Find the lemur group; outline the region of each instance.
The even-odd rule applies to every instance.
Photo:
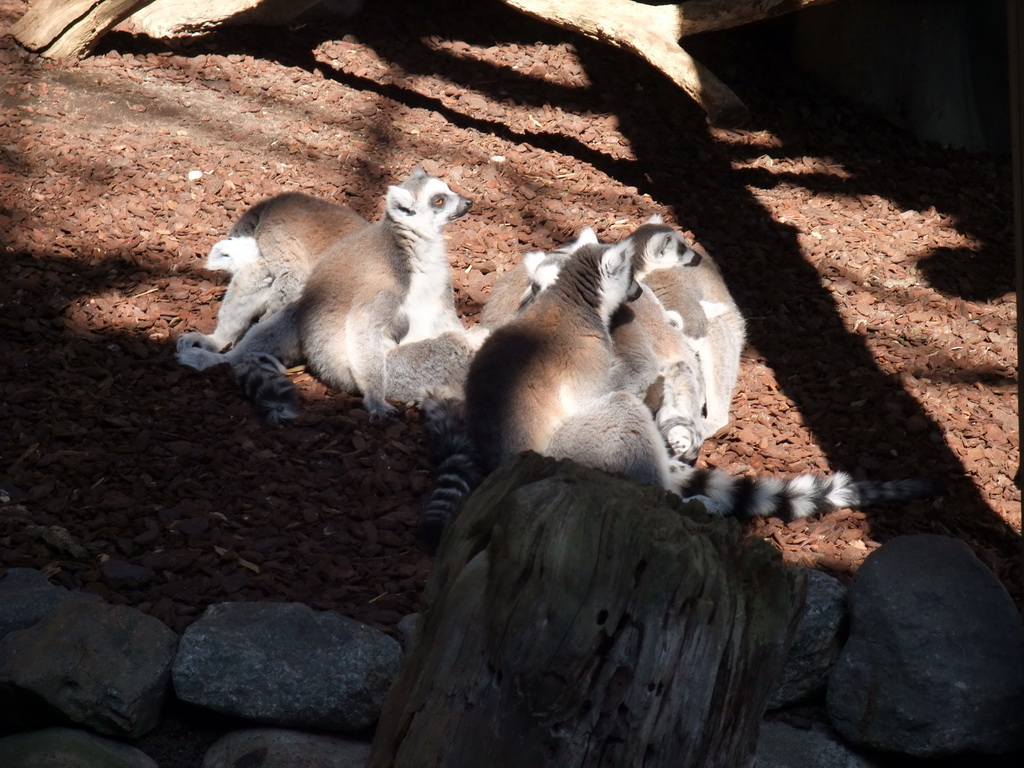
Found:
[[[421,406],[437,463],[437,484],[421,518],[421,536],[433,547],[478,480],[521,451],[529,450],[627,476],[701,502],[710,514],[747,518],[754,516],[805,517],[833,509],[925,497],[937,492],[933,482],[916,478],[894,481],[854,480],[847,474],[747,478],[693,466],[703,442],[726,427],[746,336],[745,321],[710,254],[654,215],[617,243],[601,243],[589,227],[559,250],[525,252],[520,264],[498,276],[477,326],[466,329],[457,314],[444,235],[447,224],[468,214],[472,202],[418,167],[400,184],[387,188],[382,216],[372,224],[344,206],[300,193],[284,193],[253,205],[210,252],[205,266],[231,274],[213,334],[185,333],[177,339],[177,361],[200,371],[225,362],[267,423],[279,424],[299,415],[299,397],[286,371],[300,364],[325,385],[361,395],[371,418],[385,418],[396,410],[388,399]]]

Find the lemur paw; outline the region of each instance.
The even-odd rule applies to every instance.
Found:
[[[227,344],[217,340],[216,334],[188,333],[179,335],[177,343],[177,351],[181,351],[185,349],[204,349],[210,352],[222,352]]]
[[[176,343],[176,347],[177,351],[196,348],[203,349],[213,352],[219,352],[220,350],[216,345],[211,335],[195,332],[189,332],[179,336]]]
[[[364,397],[364,406],[368,413],[371,421],[395,417],[398,411],[397,407],[383,400],[379,400],[375,398],[370,398]]]
[[[703,441],[700,432],[692,422],[677,420],[663,428],[663,435],[670,449],[670,453],[674,458],[687,462],[692,462],[696,459]]]

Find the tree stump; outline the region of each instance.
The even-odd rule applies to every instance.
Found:
[[[783,663],[802,606],[805,583],[800,573],[783,567],[778,554],[763,542],[744,542],[737,523],[708,517],[697,503],[685,504],[664,491],[573,464],[527,453],[491,475],[469,499],[446,533],[428,582],[420,624],[378,724],[370,768],[442,767],[613,766],[732,768],[749,765],[771,687]]]

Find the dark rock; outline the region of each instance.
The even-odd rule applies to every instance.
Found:
[[[227,734],[212,745],[204,757],[202,768],[285,768],[364,768],[370,756],[371,745],[366,742],[348,740],[341,738],[276,729],[250,729]]]
[[[170,685],[170,671],[178,637],[161,622],[134,609],[85,599],[63,601],[46,619],[29,628],[11,632],[0,640],[0,720],[18,729],[73,722],[107,735],[138,738],[157,725]]]
[[[157,768],[157,763],[141,751],[131,746],[104,738],[79,730],[55,727],[0,738],[0,765],[10,768]]]
[[[836,579],[820,571],[806,568],[808,583],[804,609],[784,667],[769,700],[768,709],[775,709],[805,701],[825,691],[829,674],[839,654],[841,637],[846,615],[846,588]]]
[[[119,587],[138,588],[147,585],[155,579],[156,575],[151,568],[119,560],[111,560],[100,566],[104,578],[110,587],[115,589]]]
[[[839,732],[854,744],[920,757],[932,757],[968,752],[995,753],[1011,752],[1024,746],[1024,623],[1010,596],[989,569],[958,539],[928,534],[896,538],[872,553],[849,586],[850,635],[831,674],[827,694],[828,715]]]
[[[794,727],[782,722],[764,721],[761,725],[757,747],[755,768],[873,768],[875,764],[852,751],[828,728],[819,724],[806,729]]]
[[[173,668],[173,682],[178,697],[184,701],[260,723],[285,727],[313,728],[344,732],[364,729],[376,722],[387,690],[398,670],[401,654],[398,642],[376,629],[331,612],[316,612],[304,605],[293,603],[223,603],[211,606],[185,631]]]
[[[27,628],[39,622],[52,612],[61,603],[70,599],[93,600],[99,601],[99,598],[81,593],[76,593],[52,584],[37,570],[26,568],[10,568],[0,580],[0,639],[11,631]]]

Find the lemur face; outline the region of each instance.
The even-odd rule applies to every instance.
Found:
[[[423,232],[438,233],[450,222],[465,215],[470,209],[473,201],[452,191],[446,183],[438,178],[427,175],[422,169],[418,168],[400,185],[389,187],[387,198],[387,213],[408,227]]]

